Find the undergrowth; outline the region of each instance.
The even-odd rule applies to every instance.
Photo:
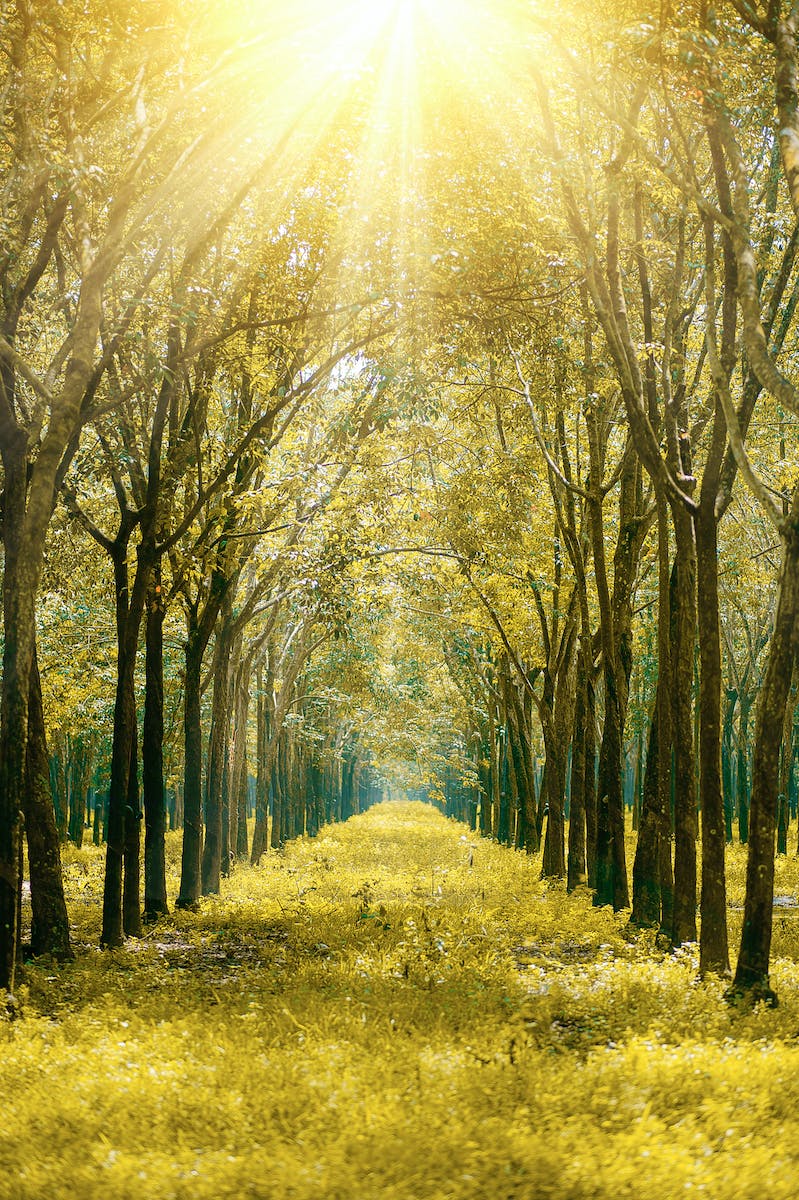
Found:
[[[78,955],[63,969],[41,961],[25,966],[18,1019],[0,1024],[0,1200],[62,1200],[98,1196],[124,1200],[207,1200],[233,1196],[280,1200],[452,1200],[706,1196],[787,1200],[799,1193],[799,1149],[791,1135],[799,1094],[799,920],[790,904],[799,888],[797,859],[779,860],[777,892],[787,900],[776,916],[774,980],[781,1002],[778,1010],[731,1011],[723,1001],[723,980],[697,981],[695,947],[664,957],[649,934],[631,935],[621,916],[593,908],[586,890],[572,895],[539,881],[539,862],[481,840],[422,805],[391,803],[266,857],[259,868],[240,867],[198,914],[175,913],[115,953],[97,951],[103,856],[94,848],[66,852],[65,869]],[[744,853],[736,846],[730,856],[730,917],[733,947],[743,894]],[[180,841],[171,836],[168,855],[174,893]]]

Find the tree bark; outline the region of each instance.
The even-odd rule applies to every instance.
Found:
[[[790,817],[789,799],[793,766],[793,731],[797,689],[797,662],[794,658],[788,701],[786,704],[781,744],[777,828],[777,855],[787,855],[788,833]]]
[[[229,676],[232,638],[232,610],[226,598],[218,628],[213,667],[213,691],[207,779],[206,832],[202,860],[202,895],[219,893],[222,865],[223,817],[223,779],[225,767],[226,730],[228,719]]]
[[[548,808],[547,825],[542,864],[542,876],[561,878],[566,875],[565,843],[565,820],[564,816],[568,743],[573,729],[575,694],[575,664],[576,628],[572,626],[563,630],[553,699],[551,721],[545,723],[545,741],[547,761],[547,802]]]
[[[672,509],[675,534],[676,552],[672,583],[673,656],[672,660],[673,686],[672,696],[675,767],[675,807],[674,910],[672,940],[674,947],[697,940],[696,916],[697,886],[696,854],[697,816],[692,704],[693,668],[696,627],[696,557],[691,517],[681,505],[674,505]]]
[[[138,731],[135,716],[135,699],[133,705],[134,718],[132,732],[127,797],[124,816],[124,879],[122,903],[123,928],[126,936],[139,937],[142,931],[141,910],[141,811],[138,774]]]
[[[749,776],[748,731],[752,700],[751,695],[740,693],[739,698],[739,717],[736,753],[737,773],[737,801],[739,828],[739,842],[747,845],[749,838],[750,782]]]
[[[644,928],[659,928],[661,923],[660,847],[661,827],[658,787],[659,742],[658,731],[659,705],[657,695],[651,720],[644,777],[643,798],[632,876],[633,882],[631,924]],[[661,677],[658,682],[658,692],[665,688]]]
[[[256,779],[255,802],[255,821],[251,854],[252,865],[257,865],[268,846],[268,823],[269,781],[266,775],[266,749],[269,739],[269,710],[268,705],[271,695],[267,697],[266,690],[273,684],[272,663],[272,650],[270,646],[267,667],[267,678],[265,686],[261,665],[258,667],[256,679],[257,702],[256,725]],[[273,816],[272,835],[272,845],[276,848],[279,844],[279,827],[276,830]]]
[[[586,746],[586,699],[588,676],[590,669],[585,646],[581,645],[579,652],[572,741],[571,783],[567,867],[567,890],[571,892],[578,886],[587,882],[586,865],[586,814],[585,810]]]
[[[38,665],[35,652],[31,670],[25,798],[25,827],[28,849],[32,911],[31,948],[33,955],[50,954],[62,962],[73,957],[67,912],[64,895],[60,851],[50,788],[49,767]]]
[[[720,756],[722,735],[721,695],[722,683],[718,585],[717,523],[714,508],[716,487],[706,501],[704,491],[695,520],[697,559],[697,605],[700,663],[699,715],[700,719],[699,756],[702,838],[702,856],[700,956],[700,973],[729,973],[725,863],[725,820]]]
[[[21,878],[19,868],[22,841],[22,817],[26,786],[28,711],[31,673],[35,643],[35,600],[42,560],[45,522],[36,531],[36,545],[26,540],[26,511],[27,437],[18,428],[2,447],[5,476],[3,523],[4,550],[3,605],[4,637],[2,699],[0,703],[0,989],[14,992],[19,930]]]
[[[731,995],[747,994],[752,998],[775,1002],[776,998],[769,985],[769,962],[772,931],[774,876],[775,829],[779,775],[779,754],[783,723],[796,647],[799,606],[799,530],[796,523],[797,499],[795,495],[791,523],[783,533],[784,541],[774,625],[765,673],[758,700],[756,714],[745,903],[740,949]]]
[[[584,803],[586,827],[586,862],[588,887],[596,887],[597,806],[596,787],[596,702],[592,663],[592,668],[586,679],[585,745]]]
[[[140,836],[137,770],[137,740],[134,672],[139,630],[146,594],[146,582],[149,572],[140,558],[132,591],[129,582],[128,549],[135,518],[129,509],[123,508],[118,534],[113,542],[103,542],[111,557],[114,570],[117,642],[117,671],[110,785],[101,946],[111,948],[121,945],[126,932],[133,934],[140,930],[138,845]],[[136,877],[125,881],[123,896],[123,869]]]
[[[198,626],[196,607],[190,606],[188,610],[188,626],[185,653],[184,704],[184,794],[183,798],[184,818],[180,889],[176,904],[177,908],[194,908],[198,903],[201,891],[202,817],[202,743],[201,720],[201,668],[204,649]]]
[[[168,912],[165,857],[165,833],[166,819],[163,750],[164,724],[163,625],[165,613],[159,563],[154,566],[148,590],[147,605],[145,665],[145,695],[142,750],[143,770],[143,795],[145,819],[144,882],[144,915],[146,920],[154,920]]]

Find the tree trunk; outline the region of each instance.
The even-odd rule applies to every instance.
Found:
[[[224,741],[222,759],[221,799],[222,805],[221,855],[221,872],[224,877],[228,877],[231,872],[232,859],[231,848],[231,828],[230,787],[231,783],[229,727],[226,722],[224,733]]]
[[[715,488],[707,503],[703,487],[702,499],[695,521],[697,564],[697,609],[700,658],[699,719],[699,755],[702,843],[700,975],[711,971],[723,974],[729,974],[725,864],[725,824],[720,752],[722,735],[721,696],[722,682],[718,587],[717,524],[714,508]]]
[[[138,790],[136,778],[137,759],[136,714],[134,671],[141,609],[137,603],[133,603],[129,589],[128,547],[133,524],[129,514],[123,514],[119,532],[109,549],[114,567],[117,643],[117,672],[109,801],[101,947],[115,948],[123,943],[123,932],[133,932],[141,927],[138,911],[139,864],[133,858],[138,855],[139,831]],[[125,882],[125,894],[123,898],[123,867],[125,873],[131,871],[137,878]]]
[[[621,765],[622,718],[615,666],[606,656],[604,673],[605,693],[605,717],[600,750],[597,800],[595,904],[612,906],[616,910],[626,907],[629,900],[624,843],[624,816]]]
[[[480,783],[480,831],[483,837],[491,838],[491,749],[488,734],[481,730],[478,766],[478,775]]]
[[[790,785],[793,763],[793,731],[797,686],[797,662],[795,658],[793,665],[791,684],[785,710],[781,744],[779,786],[777,826],[777,855],[787,855],[788,831],[790,816],[789,803]]]
[[[529,733],[530,709],[531,700],[526,693],[520,695],[518,688],[512,685],[509,692],[509,710],[511,714],[512,731],[509,735],[519,793],[519,815],[518,844],[529,854],[537,853],[541,845],[537,837],[535,787]],[[472,817],[473,809],[470,804],[470,827],[474,828]]]
[[[267,848],[268,842],[268,800],[269,782],[266,776],[266,747],[268,740],[268,711],[262,671],[259,664],[257,674],[256,761],[255,820],[251,857],[252,864],[256,865]],[[273,844],[278,844],[279,834],[273,823],[272,832]],[[271,670],[268,670],[268,681],[271,677]]]
[[[488,728],[488,777],[491,782],[491,835],[494,841],[499,841],[499,799],[501,788],[501,783],[499,771],[500,756],[499,733],[497,726],[497,711],[492,704]]]
[[[143,768],[143,793],[145,821],[144,882],[144,916],[148,921],[168,912],[165,858],[165,831],[166,819],[163,750],[164,727],[163,624],[165,612],[161,587],[160,563],[154,567],[148,591],[147,605],[145,667],[145,695],[142,750]]]
[[[184,820],[180,890],[176,902],[177,908],[194,908],[198,903],[201,891],[202,817],[202,741],[201,718],[201,668],[204,649],[199,633],[196,606],[188,609],[188,632],[185,655],[184,708],[184,781],[183,798]]]
[[[585,763],[584,802],[586,826],[586,863],[588,886],[594,888],[596,883],[597,809],[596,780],[596,701],[592,663],[592,668],[586,677],[585,744]]]
[[[19,867],[22,844],[22,816],[26,789],[28,710],[31,674],[35,643],[35,600],[42,557],[44,533],[43,528],[37,545],[23,544],[26,499],[27,439],[23,431],[16,431],[13,444],[2,447],[5,476],[3,526],[4,549],[3,608],[4,633],[2,695],[0,706],[0,988],[12,993],[14,988],[19,934],[21,880]]]
[[[631,923],[642,928],[659,928],[661,923],[660,845],[661,827],[658,782],[659,745],[658,728],[659,705],[657,695],[650,725],[644,780],[642,808],[632,874],[633,884]],[[661,676],[658,682],[658,693],[665,687]]]
[[[731,693],[728,688],[726,696],[726,704],[722,729],[722,768],[725,835],[725,840],[728,845],[733,843],[733,823],[735,807],[735,798],[733,786],[733,723],[736,693]]]
[[[564,750],[553,731],[549,737],[545,737],[547,796],[547,819],[542,862],[542,877],[561,878],[565,875],[564,835],[565,831],[563,802],[564,798],[566,767]]]
[[[24,811],[30,875],[32,912],[31,949],[34,956],[49,953],[61,961],[72,958],[68,917],[64,896],[59,844],[51,795],[49,769],[39,671],[34,651],[30,681],[25,807]]]
[[[248,852],[247,813],[248,774],[247,741],[248,719],[250,699],[250,661],[246,658],[240,662],[236,677],[234,704],[234,728],[231,779],[231,847],[239,860],[246,860]]]
[[[741,694],[739,698],[739,718],[736,756],[737,768],[737,800],[739,827],[739,842],[747,845],[749,838],[749,823],[750,789],[748,758],[748,728],[752,699],[749,695]]]
[[[223,821],[223,777],[225,770],[226,729],[228,721],[228,708],[232,610],[228,599],[223,606],[223,614],[218,627],[213,668],[213,691],[207,779],[206,833],[202,859],[202,895],[219,893],[222,862]]]
[[[123,941],[123,868],[125,851],[126,809],[129,800],[128,791],[136,721],[132,663],[128,662],[125,654],[120,651],[114,715],[114,723],[106,837],[107,837],[101,946],[111,948],[121,945]]]
[[[696,912],[697,873],[696,864],[697,809],[696,803],[692,705],[694,649],[696,629],[696,561],[692,519],[680,505],[672,508],[676,547],[672,587],[673,653],[672,661],[673,681],[673,741],[675,757],[675,825],[673,945],[677,947],[697,939]]]
[[[574,627],[562,631],[561,656],[558,668],[549,738],[545,735],[547,759],[547,785],[548,819],[542,866],[542,876],[562,878],[566,873],[565,848],[564,844],[565,828],[564,815],[568,742],[573,729],[575,694],[575,659],[576,631]]]
[[[124,933],[128,936],[140,937],[142,931],[140,893],[141,889],[141,812],[138,775],[138,732],[135,719],[135,704],[134,700],[134,719],[132,731],[130,765],[129,770],[127,800],[124,819],[124,846],[123,925]]]
[[[799,532],[794,521],[783,535],[784,545],[778,587],[778,597],[765,674],[757,702],[745,902],[740,949],[732,991],[735,995],[744,993],[773,1002],[775,997],[769,986],[769,964],[773,909],[775,831],[779,770],[779,749],[796,645],[799,604]]]
[[[567,870],[567,888],[570,892],[587,881],[586,868],[586,816],[585,812],[586,742],[586,698],[588,675],[590,670],[585,649],[582,645],[579,654],[573,730]]]

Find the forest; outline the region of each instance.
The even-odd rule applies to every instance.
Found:
[[[778,0],[302,0],[0,0],[0,525],[3,615],[0,720],[0,1200],[221,1197],[423,1200],[705,1196],[791,1200],[799,1191],[799,1154],[792,1139],[799,1011],[799,3]]]

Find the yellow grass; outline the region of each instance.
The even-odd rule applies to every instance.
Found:
[[[259,869],[238,868],[220,898],[205,902],[200,914],[176,914],[115,954],[97,951],[102,857],[94,848],[66,854],[66,873],[80,954],[63,970],[41,962],[26,968],[21,1019],[0,1024],[0,1199],[199,1200],[237,1196],[281,1200],[396,1200],[685,1197],[787,1200],[799,1194],[799,1144],[793,1134],[799,1094],[799,918],[786,908],[777,916],[775,982],[780,1009],[733,1012],[722,1002],[722,981],[696,982],[693,952],[663,957],[647,935],[631,940],[620,918],[538,880],[539,865],[522,854],[484,842],[425,806],[392,803],[267,857]],[[780,864],[777,891],[796,895],[799,872],[794,858]],[[730,862],[732,904],[742,902],[743,853],[736,847]],[[170,839],[170,868],[176,867],[179,845]]]

